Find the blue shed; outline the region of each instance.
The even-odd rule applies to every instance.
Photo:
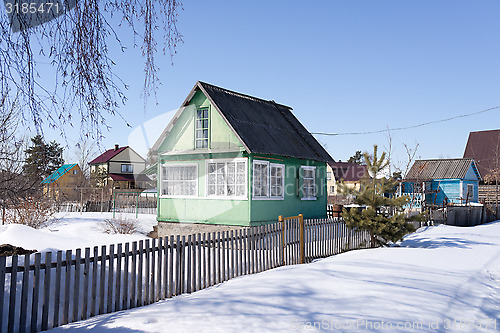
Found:
[[[473,202],[478,203],[478,185],[481,178],[474,159],[464,158],[457,158],[455,159],[442,159],[416,160],[403,181],[402,192],[403,195],[408,195],[412,198],[414,207],[421,207],[422,200],[425,200],[426,205],[445,205],[449,203],[457,205],[467,204]]]

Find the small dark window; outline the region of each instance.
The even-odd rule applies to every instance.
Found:
[[[121,167],[121,172],[124,173],[132,173],[133,171],[133,165],[131,164],[122,164]]]
[[[467,184],[467,197],[469,200],[474,198],[474,188],[473,184]]]

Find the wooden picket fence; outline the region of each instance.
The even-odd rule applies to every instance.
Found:
[[[315,259],[332,255],[351,249],[370,247],[369,233],[348,230],[342,219],[302,220],[299,216],[285,219],[278,223],[232,231],[161,238],[129,243],[89,248],[64,251],[29,254],[24,256],[0,257],[0,332],[37,332],[102,314],[143,306],[167,298],[200,290],[239,276],[257,273],[277,267],[311,261]]]

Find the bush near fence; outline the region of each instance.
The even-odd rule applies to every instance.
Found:
[[[167,298],[203,289],[238,276],[256,273],[281,266],[300,263],[300,231],[298,219],[291,219],[284,222],[234,231],[201,234],[154,239],[122,244],[82,249],[43,253],[31,255],[9,257],[9,265],[6,257],[0,257],[0,312],[2,320],[0,332],[36,332],[101,314],[142,306]],[[370,235],[366,232],[348,230],[344,222],[339,219],[304,220],[304,245],[306,262],[336,254],[352,249],[370,247]]]

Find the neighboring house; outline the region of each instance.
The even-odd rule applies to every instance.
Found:
[[[48,177],[44,179],[41,183],[43,186],[43,193],[57,200],[75,200],[78,195],[77,188],[82,182],[82,172],[78,164],[65,164],[60,167]]]
[[[406,176],[402,183],[402,195],[409,195],[412,200],[411,205],[416,208],[421,208],[424,200],[426,206],[441,206],[449,204],[459,205],[474,202],[478,202],[478,184],[481,179],[481,176],[473,159],[461,158],[455,159],[444,159],[416,160]]]
[[[347,187],[354,188],[359,191],[360,187],[361,179],[366,175],[367,171],[366,165],[360,165],[356,163],[340,162],[330,162],[327,166],[327,175],[328,191],[328,195],[332,196],[341,194],[339,187],[339,183],[343,183]]]
[[[89,162],[91,174],[96,178],[99,186],[105,186],[114,189],[142,189],[147,187],[147,183],[151,181],[146,175],[142,174],[146,167],[146,161],[129,146],[122,147],[116,146],[112,149],[108,150],[90,162]]]
[[[500,175],[500,130],[490,130],[486,131],[470,132],[468,140],[463,157],[466,158],[473,158],[484,181],[487,182],[489,181],[493,183],[493,179],[489,179],[495,172]]]
[[[326,216],[327,197],[326,188],[326,163],[333,161],[326,151],[293,115],[290,107],[231,91],[198,81],[180,108],[153,147],[159,154],[158,181],[159,197],[157,218],[161,228],[161,222],[176,221],[249,226],[277,220],[279,215],[292,216],[302,213],[306,218],[322,218]]]

